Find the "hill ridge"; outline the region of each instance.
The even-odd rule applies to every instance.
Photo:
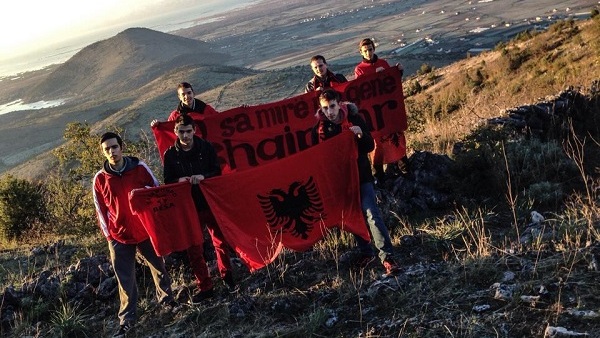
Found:
[[[121,91],[139,87],[151,81],[156,77],[183,65],[191,63],[211,65],[224,62],[230,57],[226,54],[214,52],[211,45],[205,42],[161,32],[146,28],[129,28],[114,36],[88,45],[55,70],[29,93],[29,99],[36,99],[50,97],[74,97],[88,94],[101,95],[106,94],[119,96]]]

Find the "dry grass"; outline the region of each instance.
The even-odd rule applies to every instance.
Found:
[[[597,37],[600,32],[599,20],[589,20],[584,23],[562,22],[554,25],[546,32],[540,34],[533,39],[501,47],[496,50],[458,62],[448,67],[433,70],[433,74],[425,74],[405,81],[418,81],[426,90],[407,98],[409,120],[423,125],[415,127],[421,133],[409,133],[407,137],[410,144],[416,149],[451,155],[453,144],[468,135],[475,127],[484,123],[488,118],[499,116],[504,109],[535,102],[549,95],[553,95],[570,86],[577,88],[590,88],[592,81],[597,80],[600,67],[598,59],[600,48]],[[482,82],[474,81],[476,72],[482,74]]]

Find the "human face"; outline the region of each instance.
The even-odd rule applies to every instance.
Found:
[[[191,148],[193,144],[193,136],[195,132],[195,128],[191,125],[177,125],[175,128],[175,132],[181,144],[184,148],[185,149]]]
[[[316,60],[311,62],[311,69],[313,70],[314,74],[320,77],[324,76],[327,72],[327,64],[321,60]]]
[[[340,115],[339,112],[340,108],[339,103],[335,100],[331,100],[321,99],[320,102],[321,109],[322,111],[325,115],[331,122],[338,123],[340,119]]]
[[[122,149],[117,142],[116,138],[112,138],[104,141],[101,145],[102,152],[110,164],[114,166],[120,164],[123,159]]]
[[[192,89],[190,88],[179,88],[178,91],[178,97],[183,104],[188,107],[190,107],[193,105],[194,97],[194,93]]]
[[[364,59],[368,60],[372,60],[375,50],[374,46],[370,44],[366,45],[361,46],[360,51],[360,53]]]

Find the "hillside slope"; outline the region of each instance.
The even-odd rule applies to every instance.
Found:
[[[128,91],[144,85],[151,81],[157,76],[168,72],[184,64],[201,64],[206,65],[222,63],[228,59],[227,54],[213,52],[210,44],[196,40],[181,37],[144,28],[130,28],[111,38],[94,43],[84,48],[55,70],[43,81],[29,93],[30,98],[38,98],[74,97],[93,94],[97,96],[104,95],[118,95],[123,91]]]
[[[553,95],[568,87],[582,88],[589,91],[600,78],[600,26],[600,21],[597,16],[595,20],[577,21],[569,20],[560,22],[552,26],[546,31],[527,31],[519,35],[510,43],[499,44],[495,49],[477,56],[461,60],[447,67],[436,69],[422,67],[418,75],[404,80],[404,84],[410,127],[414,131],[408,135],[414,148],[451,154],[455,142],[471,132],[490,118],[502,114],[503,110],[523,104],[539,101],[548,95]]]

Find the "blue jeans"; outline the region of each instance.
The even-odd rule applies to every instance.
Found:
[[[381,213],[377,205],[373,182],[361,183],[360,190],[361,204],[363,215],[368,226],[372,241],[378,250],[378,256],[382,262],[387,258],[393,256],[393,248],[388,230],[383,221]],[[375,253],[369,243],[359,236],[355,236],[359,249],[363,255],[372,255]]]

